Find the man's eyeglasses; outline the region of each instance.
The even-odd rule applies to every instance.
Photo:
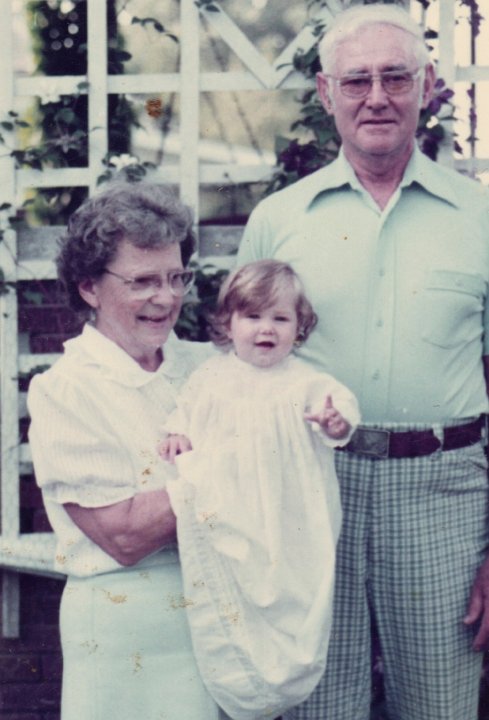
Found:
[[[374,80],[379,80],[384,91],[390,96],[398,95],[409,92],[413,88],[414,82],[420,75],[421,69],[416,70],[418,71],[412,72],[405,70],[398,70],[386,71],[378,74],[362,73],[356,73],[345,75],[339,78],[328,75],[339,87],[342,94],[348,97],[359,99],[366,97],[371,90]]]
[[[164,279],[161,275],[155,274],[142,275],[134,278],[127,278],[106,268],[105,267],[104,272],[117,278],[130,287],[131,292],[138,298],[148,298],[160,291],[164,284],[167,283],[171,293],[175,297],[182,297],[191,290],[194,280],[194,273],[190,270],[170,272]]]

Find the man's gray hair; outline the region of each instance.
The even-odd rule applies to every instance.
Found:
[[[367,25],[378,24],[387,24],[402,30],[413,38],[413,50],[420,67],[424,67],[431,62],[428,49],[426,46],[422,29],[409,14],[406,10],[396,5],[380,3],[351,7],[339,13],[325,33],[319,44],[319,55],[323,72],[328,73],[334,72],[335,60],[335,53],[338,46]]]

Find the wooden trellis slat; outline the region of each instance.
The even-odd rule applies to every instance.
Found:
[[[86,76],[38,77],[14,77],[12,55],[12,0],[0,0],[0,45],[2,49],[2,72],[0,76],[0,114],[2,119],[20,97],[44,97],[50,94],[87,94],[89,111],[88,168],[49,168],[42,172],[26,169],[15,169],[13,160],[6,152],[0,156],[0,203],[15,203],[26,188],[87,186],[91,193],[95,190],[107,150],[107,94],[180,94],[179,163],[173,166],[163,166],[149,174],[149,180],[179,184],[183,201],[192,205],[198,218],[200,185],[268,181],[273,164],[263,156],[256,162],[210,163],[200,151],[200,96],[202,92],[234,92],[306,89],[314,83],[293,70],[292,61],[296,50],[307,51],[316,40],[312,25],[307,25],[273,63],[269,63],[226,12],[201,11],[213,29],[240,59],[244,67],[241,71],[203,72],[200,66],[200,16],[193,0],[180,0],[180,73],[142,74],[108,76],[107,69],[106,3],[101,0],[88,0],[88,64]],[[25,394],[19,394],[16,379],[19,371],[27,372],[37,365],[51,364],[56,355],[18,355],[16,295],[12,292],[0,297],[0,433],[1,511],[0,564],[6,568],[2,591],[3,633],[14,637],[18,631],[18,579],[13,569],[51,574],[54,540],[51,534],[19,535],[19,474],[30,469],[30,453],[27,444],[18,445],[16,418],[25,416]],[[18,236],[18,263],[14,263],[16,235],[9,230],[0,246],[0,266],[10,281],[55,278],[53,259],[57,227],[34,231],[30,240],[26,234]],[[454,66],[454,9],[458,0],[438,2],[440,25],[439,72],[450,88],[457,82],[478,82],[489,80],[489,67],[458,68]],[[241,228],[201,228],[199,233],[202,256],[226,255],[237,245]],[[326,25],[343,4],[340,0],[325,0],[317,18]],[[455,166],[460,169],[489,169],[487,157],[471,161],[457,160]],[[442,153],[442,162],[453,165],[452,148],[448,142]],[[0,228],[9,211],[0,213]]]
[[[181,107],[180,128],[181,147],[180,166],[180,187],[182,200],[192,207],[197,218],[199,214],[199,170],[198,149],[200,130],[200,101],[199,78],[200,61],[199,52],[200,47],[199,43],[200,31],[199,14],[193,0],[181,0],[181,77],[180,100]]]

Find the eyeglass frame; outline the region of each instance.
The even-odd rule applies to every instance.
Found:
[[[139,293],[141,297],[145,296],[150,297],[160,291],[163,286],[163,280],[162,276],[155,273],[149,273],[138,278],[129,278],[113,271],[105,267],[102,272],[111,275],[122,281],[125,284],[130,286],[131,290],[135,295]],[[166,282],[173,297],[180,298],[185,296],[191,289],[195,280],[195,274],[192,270],[173,271],[166,275]],[[171,284],[171,277],[189,276],[189,281],[184,286],[182,294],[175,291]],[[134,283],[145,278],[153,278],[158,280],[146,290],[140,290],[134,289]]]
[[[411,91],[414,85],[415,80],[421,75],[423,68],[419,67],[416,71],[402,70],[389,70],[379,73],[366,73],[361,72],[348,74],[338,77],[328,74],[324,74],[325,77],[333,80],[338,87],[343,95],[351,99],[364,99],[370,93],[374,80],[379,80],[384,91],[389,97],[393,97],[407,93]],[[399,75],[400,74],[409,76],[410,86],[396,92],[389,91],[384,85],[383,79],[387,76]],[[345,86],[340,83],[348,79],[369,79],[369,85],[365,92],[359,95],[352,95],[345,92]]]

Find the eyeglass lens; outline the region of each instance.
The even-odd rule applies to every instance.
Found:
[[[361,97],[365,96],[369,93],[375,78],[379,79],[382,87],[387,94],[392,95],[400,94],[408,91],[412,89],[414,83],[415,73],[407,72],[386,72],[378,75],[360,74],[343,77],[339,79],[340,90],[346,95],[352,97]]]
[[[190,289],[193,282],[193,273],[189,271],[178,273],[170,273],[166,278],[172,294],[176,296],[184,296]],[[137,293],[148,294],[156,290],[160,290],[163,286],[164,282],[161,276],[155,274],[134,278],[131,283],[132,290]]]

